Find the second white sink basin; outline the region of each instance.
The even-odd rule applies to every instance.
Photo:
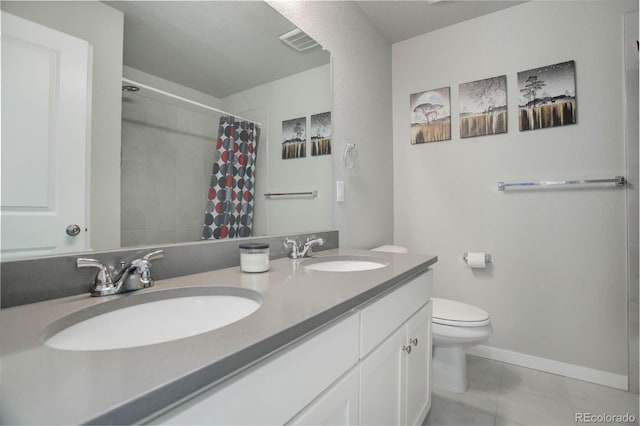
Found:
[[[118,349],[142,346],[171,341],[200,334],[223,327],[244,318],[257,310],[261,305],[261,297],[259,293],[244,289],[221,287],[198,287],[171,290],[135,295],[127,295],[119,300],[92,307],[66,317],[49,327],[45,334],[45,345],[57,349],[79,351]],[[109,310],[103,313],[96,312],[99,308],[100,311]]]
[[[303,263],[303,265],[306,269],[318,271],[331,272],[351,272],[371,270],[382,268],[387,266],[388,262],[373,257],[357,256],[328,256],[324,257],[313,258]]]

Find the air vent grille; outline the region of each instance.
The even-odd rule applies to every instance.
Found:
[[[280,40],[295,50],[300,52],[308,50],[320,45],[316,41],[301,30],[297,28],[284,34],[279,37]]]

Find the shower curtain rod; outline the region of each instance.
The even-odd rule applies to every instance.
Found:
[[[225,115],[232,116],[236,118],[254,123],[259,126],[261,126],[261,123],[249,119],[236,114],[229,113],[220,109],[209,106],[168,92],[143,84],[127,78],[122,77],[122,81],[129,84],[172,98],[193,105],[212,111]]]

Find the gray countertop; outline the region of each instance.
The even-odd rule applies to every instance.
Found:
[[[435,256],[334,249],[320,253],[315,258],[327,256],[366,256],[380,259],[390,264],[382,269],[356,272],[325,272],[306,270],[300,263],[285,258],[271,261],[269,272],[257,274],[242,273],[235,267],[158,281],[153,288],[115,296],[93,298],[86,294],[56,299],[0,310],[0,424],[7,424],[126,424],[135,423],[214,382],[218,382],[319,328],[392,288],[424,272],[438,260]],[[53,349],[43,344],[45,331],[53,323],[79,310],[123,298],[134,298],[149,292],[161,292],[171,289],[198,286],[217,286],[247,288],[262,294],[262,306],[248,317],[222,328],[179,340],[134,348],[97,351],[69,351]],[[126,324],[113,324],[114,327],[126,327]]]

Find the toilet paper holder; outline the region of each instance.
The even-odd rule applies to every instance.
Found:
[[[492,255],[489,253],[485,253],[485,262],[487,263],[491,263],[492,261]],[[463,255],[462,259],[466,262],[467,262],[468,256],[468,252],[464,252]]]

